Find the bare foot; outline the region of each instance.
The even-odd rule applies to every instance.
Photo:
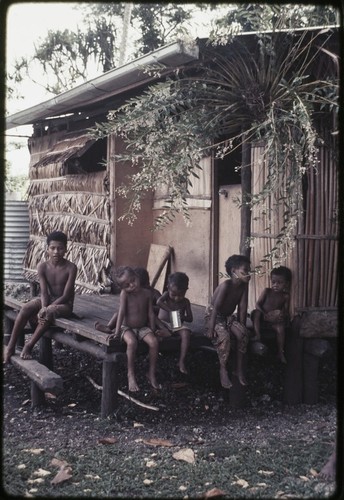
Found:
[[[135,376],[128,375],[128,387],[130,392],[138,392],[139,390],[139,388],[136,381]]]
[[[12,355],[14,355],[15,350],[13,349],[11,349],[6,346],[5,345],[3,356],[3,364],[7,364],[10,363],[10,359]]]
[[[149,382],[154,389],[161,389],[161,385],[157,383],[157,381],[155,377],[155,375],[150,375],[152,374],[147,373],[147,375],[146,375]]]
[[[27,344],[26,344],[23,349],[20,355],[21,358],[25,360],[29,360],[32,359],[32,355],[31,352],[32,348]]]
[[[287,364],[287,361],[285,357],[284,352],[280,352],[282,353],[279,353],[278,357],[281,362],[285,364]]]
[[[223,387],[226,389],[230,389],[232,386],[232,384],[228,376],[228,373],[226,368],[224,367],[220,367],[220,379],[222,387]]]
[[[184,363],[185,362],[179,362],[179,364],[178,364],[180,372],[186,375],[190,374],[189,373]]]
[[[245,376],[242,374],[236,373],[238,372],[233,372],[233,373],[238,379],[241,385],[246,386],[247,384],[247,382]]]
[[[99,331],[104,333],[111,334],[112,332],[112,330],[107,326],[99,322],[96,322],[94,326],[95,326],[95,329]]]

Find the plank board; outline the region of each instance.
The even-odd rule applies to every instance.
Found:
[[[147,266],[147,270],[149,274],[150,279],[150,283],[152,287],[156,288],[162,293],[167,269],[167,263],[172,251],[172,247],[163,245],[151,244],[150,249]],[[159,285],[160,289],[156,286],[160,277]]]
[[[30,360],[23,360],[18,354],[11,356],[10,360],[13,365],[21,371],[33,381],[42,391],[57,394],[61,393],[63,389],[63,380],[60,376],[43,365],[34,359]]]

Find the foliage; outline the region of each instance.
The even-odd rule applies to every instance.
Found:
[[[133,166],[140,166],[139,171],[131,176],[129,183],[120,187],[118,192],[129,200],[128,212],[121,217],[132,223],[141,207],[140,201],[146,191],[167,188],[169,193],[163,213],[156,219],[155,227],[162,228],[173,219],[177,212],[181,212],[187,223],[189,217],[187,201],[188,189],[197,170],[201,158],[212,153],[221,158],[244,142],[265,141],[264,161],[268,169],[267,180],[260,193],[245,193],[241,203],[251,206],[260,205],[273,193],[279,193],[276,203],[283,207],[284,219],[276,246],[269,258],[278,261],[281,250],[289,246],[301,208],[302,192],[302,178],[306,170],[316,167],[318,148],[321,139],[315,127],[314,114],[321,115],[337,107],[338,91],[335,71],[337,66],[331,62],[337,57],[325,48],[331,33],[325,34],[317,30],[311,33],[305,31],[284,33],[256,34],[251,41],[235,35],[224,49],[210,45],[204,49],[205,58],[194,71],[195,76],[177,71],[175,77],[151,87],[139,97],[132,99],[116,110],[109,113],[107,122],[97,125],[95,134],[101,137],[113,133],[119,134],[127,144],[126,153],[116,156],[117,161],[131,162]],[[317,63],[320,53],[329,55],[328,80],[317,75]]]
[[[133,11],[133,17],[140,30],[141,36],[138,40],[138,44],[139,48],[135,55],[145,54],[154,50],[164,45],[179,35],[186,33],[185,22],[190,20],[192,16],[191,11],[187,9],[185,5],[178,4],[164,3],[154,4],[147,3],[143,4],[135,4]]]

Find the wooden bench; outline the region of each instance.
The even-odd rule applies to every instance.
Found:
[[[94,325],[97,320],[106,325],[119,305],[119,295],[75,295],[74,316],[70,318],[57,318],[54,326],[49,329],[40,340],[39,347],[39,361],[19,360],[17,356],[10,357],[13,365],[22,370],[26,366],[25,374],[32,379],[32,405],[43,404],[45,387],[40,383],[35,374],[39,365],[39,371],[43,374],[53,373],[52,340],[80,351],[91,355],[102,362],[102,383],[101,416],[106,417],[112,414],[118,405],[118,376],[119,364],[126,361],[125,345],[117,340],[109,340],[107,334],[95,330]],[[6,321],[5,336],[9,336],[12,330],[15,319],[23,303],[11,297],[6,296],[4,300]],[[209,340],[203,335],[193,335],[191,341],[190,350],[205,350],[209,352],[216,353]],[[160,343],[160,352],[180,350],[180,338],[164,338]],[[193,310],[195,321],[198,325],[203,323],[204,308],[194,305]],[[141,351],[145,352],[145,346],[141,346]]]

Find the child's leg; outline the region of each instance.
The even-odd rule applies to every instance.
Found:
[[[235,335],[237,344],[236,355],[236,374],[239,380],[239,382],[243,385],[247,384],[245,376],[243,372],[243,357],[245,352],[247,348],[248,336],[247,330],[245,326],[236,321],[231,325],[231,332]]]
[[[273,329],[276,331],[277,345],[278,353],[278,357],[282,363],[287,363],[284,352],[285,336],[285,327],[283,323],[279,324],[273,325]]]
[[[38,324],[31,338],[25,345],[22,351],[21,356],[22,359],[32,359],[31,353],[34,346],[53,323],[55,317],[67,317],[71,315],[72,309],[70,305],[64,304],[58,305],[51,305],[47,306],[45,316],[38,319]]]
[[[185,362],[186,355],[190,344],[190,340],[191,334],[190,330],[185,328],[186,329],[183,329],[178,332],[181,338],[181,346],[179,362],[179,368],[180,372],[184,374],[188,374],[188,370],[186,369]]]
[[[149,370],[147,376],[153,388],[157,389],[161,388],[157,382],[156,377],[156,368],[158,355],[158,351],[159,347],[158,340],[152,332],[145,335],[142,340],[148,345],[149,349]]]
[[[28,321],[32,316],[36,315],[41,308],[41,302],[39,298],[37,298],[30,301],[23,306],[18,315],[15,321],[9,342],[5,349],[3,363],[9,363],[11,357],[15,352],[15,348],[17,341],[25,326]]]
[[[129,391],[134,392],[140,391],[138,385],[136,381],[134,362],[135,364],[136,353],[138,342],[134,333],[132,330],[129,329],[124,332],[123,339],[127,346],[126,355],[127,353],[127,363],[128,385]]]
[[[226,389],[231,389],[232,383],[228,375],[228,369],[227,365],[229,357],[230,351],[230,333],[224,325],[220,324],[215,325],[215,330],[217,334],[216,338],[212,340],[213,345],[215,346],[217,351],[220,367],[220,379],[222,387]]]
[[[257,340],[258,342],[261,338],[260,327],[263,314],[259,310],[255,309],[251,314],[251,319],[253,320],[253,324],[255,335],[252,339],[253,340]]]

